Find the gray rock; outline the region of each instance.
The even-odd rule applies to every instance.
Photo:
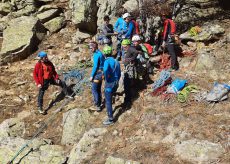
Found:
[[[80,30],[90,32],[95,33],[97,28],[97,14],[98,8],[96,2],[96,0],[77,0],[79,1],[74,0],[70,0],[69,3],[69,5],[72,10],[72,21]]]
[[[133,161],[121,159],[122,158],[117,158],[110,156],[106,159],[106,163],[104,164],[142,164],[139,162]]]
[[[190,140],[179,143],[178,142],[175,146],[176,153],[181,159],[189,161],[193,163],[207,163],[212,162],[218,159],[224,152],[224,150],[220,144],[212,143],[208,141],[201,141],[194,139],[192,140]]]
[[[230,33],[228,33],[226,37],[227,44],[228,43],[230,43]]]
[[[62,144],[73,144],[81,138],[85,131],[90,118],[90,114],[87,110],[79,109],[74,109],[67,112],[63,115],[63,130],[62,141],[61,139]]]
[[[54,0],[36,0],[39,2],[46,2],[44,3],[50,2],[54,2]]]
[[[43,21],[43,23],[48,21],[56,17],[60,13],[58,9],[51,9],[49,10],[48,10],[38,14],[37,16],[42,23]]]
[[[37,164],[44,163],[65,163],[67,159],[66,158],[64,149],[60,146],[56,145],[49,145],[48,141],[35,139],[29,145],[29,146],[24,149],[14,161],[14,163],[33,163]],[[0,148],[0,162],[3,163],[7,163],[17,152],[20,148],[27,143],[28,143],[28,141],[21,138],[8,138],[10,137],[0,140],[1,141]]]
[[[105,15],[109,15],[111,19],[110,23],[113,24],[114,24],[117,19],[117,17],[115,17],[115,14],[116,10],[120,8],[121,5],[122,7],[123,1],[121,0],[112,1],[110,0],[98,0],[97,3],[98,7],[97,18],[98,16],[97,25],[100,26],[103,22],[103,18]]]
[[[54,33],[61,29],[64,25],[64,17],[57,17],[53,19],[52,19],[49,21],[45,23],[44,22],[44,27],[48,29],[51,33]]]
[[[25,131],[25,126],[24,121],[23,123],[20,119],[14,118],[10,118],[12,119],[8,119],[4,121],[0,124],[0,138],[9,137],[20,137],[18,136],[22,137],[24,135]]]
[[[9,22],[9,26],[4,30],[3,35],[3,39],[2,48],[0,54],[0,64],[3,64],[7,62],[11,62],[17,60],[22,59],[30,55],[35,48],[45,35],[46,31],[45,29],[38,20],[39,19],[32,17],[24,16],[12,20]]]
[[[198,41],[202,42],[209,41],[213,39],[217,39],[223,34],[224,34],[225,31],[221,26],[217,25],[210,24],[206,24],[201,27],[202,31],[197,35],[195,36],[191,36],[188,30],[187,32],[186,32],[180,35],[181,40],[187,40]]]
[[[213,53],[210,52],[212,51],[205,49],[201,49],[203,50],[199,50],[198,53],[198,58],[196,66],[196,71],[200,71],[209,70],[214,68],[215,62],[216,61],[215,57]]]
[[[22,9],[11,13],[10,15],[15,18],[23,16],[28,16],[35,12],[36,10],[35,6],[31,5],[28,5],[26,6]]]
[[[128,12],[131,12],[135,10],[136,8],[137,10],[138,4],[137,0],[128,0],[128,2],[127,0],[123,6],[126,10],[127,9]]]
[[[72,38],[72,43],[77,44],[84,42],[85,40],[91,37],[88,33],[85,33],[81,32],[78,30],[74,35]]]
[[[12,12],[13,8],[13,6],[9,3],[0,3],[0,14],[5,15],[6,15],[11,12]]]
[[[85,162],[83,161],[89,157],[92,157],[92,155],[96,150],[96,145],[101,142],[102,142],[103,136],[107,131],[105,128],[95,128],[97,129],[92,129],[85,133],[84,135],[78,143],[74,145],[74,146],[70,153],[69,157],[68,164],[80,164]]]

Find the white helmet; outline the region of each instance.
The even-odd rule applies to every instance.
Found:
[[[133,43],[135,41],[140,41],[141,39],[141,37],[140,36],[136,34],[136,36],[135,34],[132,38]]]
[[[126,14],[123,14],[122,18],[125,19],[127,19],[125,18],[132,16],[128,13],[124,13]]]

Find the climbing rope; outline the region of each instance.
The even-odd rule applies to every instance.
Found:
[[[160,76],[158,80],[154,82],[153,87],[152,85],[153,92],[157,89],[165,85],[166,82],[170,81],[171,77],[171,75],[169,71],[163,70],[162,72],[161,70]]]
[[[197,90],[197,86],[193,85],[190,85],[186,87],[180,92],[179,93],[177,96],[177,100],[181,103],[182,103],[186,102],[191,91],[192,92]]]
[[[85,75],[85,71],[81,70],[71,70],[63,75],[65,81],[67,81],[72,78],[73,79],[74,79],[75,84],[73,88],[73,93],[70,95],[73,96],[77,94],[81,94],[84,90],[84,86],[88,86],[90,83],[87,77],[83,76]],[[28,148],[30,143],[31,144],[34,139],[56,118],[57,113],[59,113],[63,108],[63,107],[69,103],[71,99],[65,99],[64,101],[59,108],[56,109],[51,116],[51,117],[48,118],[43,125],[41,125],[31,139],[24,144],[17,152],[7,164],[13,164],[13,162],[23,151],[27,146]]]

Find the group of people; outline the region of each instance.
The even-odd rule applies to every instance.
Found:
[[[107,109],[108,119],[103,122],[104,125],[108,125],[113,124],[114,121],[112,104],[113,96],[117,89],[121,75],[120,59],[124,68],[122,71],[124,75],[123,83],[125,96],[124,100],[124,104],[128,106],[131,105],[133,96],[132,93],[132,88],[136,81],[136,79],[143,79],[146,74],[153,72],[153,64],[150,59],[158,53],[158,49],[152,47],[155,46],[143,42],[143,38],[139,23],[128,13],[125,13],[118,18],[114,26],[109,23],[110,19],[107,15],[104,18],[104,24],[98,28],[97,42],[93,41],[88,44],[93,57],[93,66],[90,78],[92,85],[92,91],[94,102],[94,109],[99,112],[102,110],[102,82],[105,81],[104,93],[106,109]],[[58,76],[52,63],[49,61],[45,52],[41,51],[37,56],[41,58],[36,65],[34,71],[34,79],[39,89],[38,102],[39,113],[45,114],[43,107],[43,98],[45,90],[47,90],[49,85],[52,84],[61,86],[67,97],[72,98],[68,93],[66,84],[58,78]],[[163,22],[160,45],[154,47],[160,47],[167,51],[171,57],[171,71],[179,69],[179,65],[177,60],[177,56],[175,50],[175,39],[176,27],[174,22],[163,13],[161,17]],[[117,41],[116,48],[116,53],[113,53],[113,41],[112,36],[116,36]],[[99,50],[98,44],[103,45],[102,51]]]

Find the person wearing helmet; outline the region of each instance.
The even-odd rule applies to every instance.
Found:
[[[57,85],[63,88],[63,91],[66,96],[66,97],[70,98],[72,97],[68,95],[67,87],[65,83],[65,82],[60,80],[58,75],[55,70],[55,68],[53,64],[48,58],[47,53],[43,51],[40,51],[38,54],[39,60],[36,64],[33,73],[33,77],[37,86],[39,90],[38,99],[38,109],[39,113],[44,114],[46,114],[46,111],[43,110],[43,99],[45,91],[48,89],[49,85]]]
[[[104,23],[99,29],[100,33],[99,34],[99,38],[101,38],[103,44],[111,45],[112,43],[112,36],[114,35],[113,26],[113,25],[109,23],[110,19],[108,15],[105,15],[104,18]]]
[[[127,28],[123,30],[124,34],[123,38],[130,39],[131,39],[135,29],[135,25],[134,24],[131,20],[131,15],[129,13],[125,13],[123,16],[124,21],[125,19],[126,26],[124,27],[128,27]]]
[[[122,42],[123,53],[122,56],[122,63],[123,63],[125,68],[124,71],[124,88],[125,96],[124,103],[127,105],[131,105],[132,94],[131,93],[131,88],[134,84],[134,80],[135,80],[137,76],[136,67],[137,61],[136,59],[139,53],[135,48],[131,46],[131,41],[128,39],[124,39]]]
[[[125,13],[124,15],[123,13],[122,19],[123,17],[124,21],[119,33],[118,34],[118,44],[117,48],[118,46],[117,50],[118,54],[117,52],[117,59],[120,59],[121,55],[122,55],[121,50],[122,52],[121,47],[121,43],[123,39],[131,39],[135,28],[134,29],[134,24],[131,20],[131,15],[129,13]]]
[[[119,62],[112,57],[112,47],[110,46],[105,46],[103,49],[103,53],[106,58],[104,63],[103,74],[104,72],[105,88],[105,92],[104,90],[105,96],[105,101],[108,117],[109,118],[102,123],[105,125],[109,125],[113,123],[113,115],[112,102],[112,98],[118,87],[120,76],[121,78],[121,71]]]
[[[90,80],[92,83],[92,93],[93,95],[95,108],[93,110],[101,111],[101,105],[102,101],[101,92],[102,80],[103,70],[104,62],[105,58],[101,51],[98,48],[98,44],[95,42],[90,42],[89,47],[92,54],[93,52],[93,66],[91,74]]]

